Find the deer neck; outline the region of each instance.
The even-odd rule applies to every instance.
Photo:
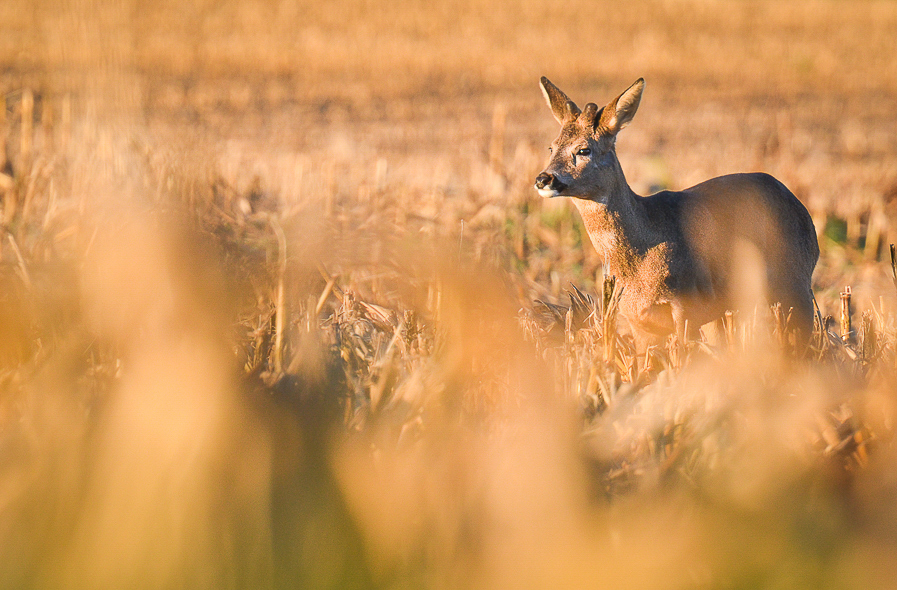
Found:
[[[635,265],[650,245],[650,231],[648,225],[648,220],[639,196],[633,192],[624,179],[605,196],[599,199],[585,198],[574,198],[574,203],[579,211],[586,229],[595,248],[603,258],[605,266],[612,273],[625,278],[634,271]]]

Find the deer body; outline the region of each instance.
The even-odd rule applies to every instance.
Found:
[[[662,341],[670,333],[694,332],[703,324],[718,318],[728,309],[735,309],[740,301],[738,267],[746,256],[759,263],[768,301],[793,309],[791,324],[808,336],[812,328],[813,308],[811,278],[819,253],[814,226],[808,211],[782,183],[767,174],[735,174],[715,178],[683,191],[665,191],[643,198],[630,189],[615,153],[615,135],[633,119],[645,84],[641,79],[601,110],[591,102],[582,111],[548,80],[542,79],[543,92],[562,128],[552,147],[552,156],[547,167],[537,178],[535,187],[543,197],[572,196],[592,242],[604,260],[606,271],[616,276],[623,289],[619,310],[631,325],[639,348]]]

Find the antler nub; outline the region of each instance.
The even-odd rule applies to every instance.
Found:
[[[598,106],[594,103],[587,103],[584,108],[580,120],[586,128],[594,128],[596,124],[596,120],[598,113]]]

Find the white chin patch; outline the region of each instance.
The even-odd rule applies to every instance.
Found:
[[[559,195],[558,191],[551,189],[537,189],[541,197],[548,198],[555,197]]]

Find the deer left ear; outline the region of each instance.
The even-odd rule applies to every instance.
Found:
[[[562,126],[571,119],[576,118],[580,113],[580,109],[567,96],[567,95],[545,77],[541,77],[540,84],[544,96],[556,119]]]
[[[603,109],[600,120],[600,126],[609,133],[614,135],[624,128],[630,123],[638,108],[645,85],[644,78],[639,78],[636,82]]]

